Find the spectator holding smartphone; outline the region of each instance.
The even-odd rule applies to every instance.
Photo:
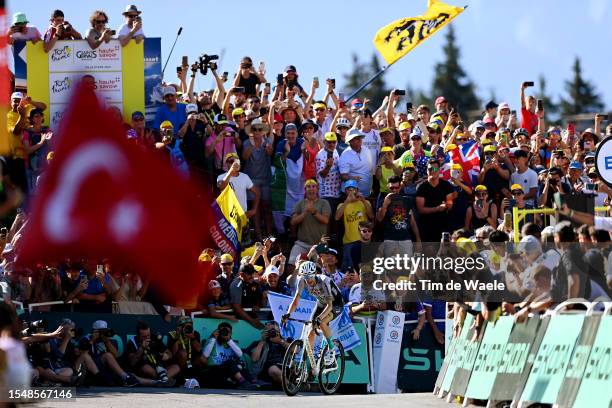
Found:
[[[39,31],[36,27],[28,26],[29,21],[27,19],[25,13],[19,12],[14,14],[12,24],[7,33],[8,37],[8,43],[12,44],[16,41],[30,41],[34,44],[41,40],[41,35]]]
[[[92,49],[96,49],[104,43],[108,43],[115,34],[115,31],[107,28],[105,24],[108,24],[108,15],[103,11],[99,10],[95,10],[90,17],[91,28],[86,32],[86,39]]]
[[[257,85],[266,82],[265,75],[265,68],[260,64],[258,71],[255,71],[252,59],[248,56],[244,56],[241,61],[232,87],[243,87],[246,97],[257,96]]]
[[[82,39],[82,35],[66,20],[62,10],[54,10],[50,19],[50,24],[44,35],[44,48],[45,52],[49,52],[54,47],[58,40],[75,40]]]
[[[123,13],[126,21],[118,30],[118,38],[122,46],[123,47],[127,45],[132,38],[138,45],[145,39],[145,35],[142,29],[142,20],[140,16],[141,13],[135,5],[128,5]]]

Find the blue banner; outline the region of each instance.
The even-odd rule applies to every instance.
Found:
[[[161,38],[146,38],[144,42],[144,69],[145,113],[147,126],[151,126],[153,122],[158,104],[163,103],[162,82],[162,67],[161,44]]]

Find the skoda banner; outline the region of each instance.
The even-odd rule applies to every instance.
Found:
[[[405,324],[403,334],[401,351],[398,368],[397,377],[398,388],[406,392],[430,392],[434,389],[434,385],[442,364],[444,357],[444,345],[437,342],[430,328],[426,326],[421,332],[417,340],[413,340],[412,331],[416,328],[417,323]]]

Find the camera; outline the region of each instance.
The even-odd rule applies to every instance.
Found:
[[[219,329],[219,336],[224,337],[230,336],[229,335],[229,329],[225,327],[221,327],[223,328]]]
[[[217,65],[214,61],[219,59],[219,55],[212,55],[204,54],[199,57],[197,62],[198,68],[199,70],[202,75],[206,75],[208,71],[208,69],[216,70],[217,69]]]
[[[193,327],[194,326],[188,325],[183,328],[183,333],[186,334],[192,334],[193,332]]]
[[[92,347],[90,340],[87,338],[83,338],[79,340],[77,347],[79,350],[84,351],[91,350],[91,345]]]
[[[276,329],[269,329],[267,333],[270,338],[272,338],[277,337],[278,333]]]
[[[46,330],[48,326],[48,322],[46,320],[42,319],[41,320],[33,321],[24,321],[24,325],[25,329],[22,331],[22,335],[27,336],[31,335],[35,333],[41,333],[45,331]]]

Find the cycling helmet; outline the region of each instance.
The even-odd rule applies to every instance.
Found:
[[[314,262],[310,261],[306,261],[301,264],[299,268],[299,273],[306,279],[311,279],[315,277],[317,270],[317,266]]]
[[[519,128],[515,130],[513,136],[516,137],[517,137],[522,134],[522,135],[529,136],[529,132],[525,129],[523,128]]]
[[[351,127],[351,125],[348,119],[344,118],[339,118],[337,122],[336,127],[338,128],[342,127],[349,128]]]

